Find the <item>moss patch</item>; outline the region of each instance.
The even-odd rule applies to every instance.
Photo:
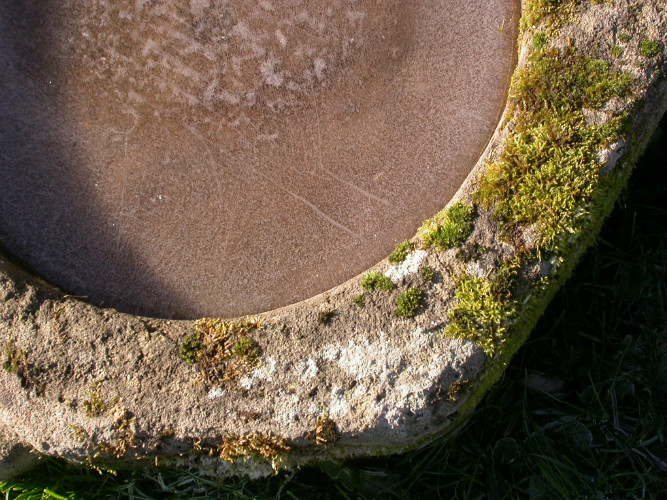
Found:
[[[433,246],[436,250],[444,250],[452,248],[458,245],[466,239],[472,231],[475,214],[475,210],[473,206],[458,202],[424,223],[419,230],[418,235],[424,246],[427,247]]]
[[[409,241],[405,241],[398,244],[394,251],[389,255],[388,260],[391,263],[398,263],[403,262],[409,253],[413,250],[415,246],[413,242]]]
[[[573,16],[576,6],[576,0],[534,0],[527,2],[522,2],[522,16],[520,20],[520,27],[521,31],[533,28],[545,20],[550,29],[554,29],[566,23]]]
[[[243,436],[232,436],[224,438],[223,442],[217,450],[220,457],[224,460],[233,462],[239,459],[253,456],[271,460],[274,465],[280,457],[291,449],[285,438],[269,433],[253,433]]]
[[[196,364],[201,369],[204,380],[211,385],[217,385],[223,382],[231,382],[255,367],[259,360],[260,350],[259,346],[251,334],[262,327],[260,317],[247,317],[239,321],[225,322],[219,319],[206,318],[198,320],[195,324],[197,332],[186,336],[179,346],[179,355],[186,362]]]
[[[254,363],[259,356],[259,347],[256,341],[252,338],[248,336],[241,336],[236,342],[234,349],[234,353],[241,358],[245,359],[248,363]]]
[[[435,276],[435,270],[431,267],[425,264],[422,264],[419,268],[419,273],[421,277],[424,281],[429,283],[432,282]]]
[[[15,339],[12,338],[4,344],[2,351],[5,359],[2,366],[4,370],[17,376],[23,388],[29,390],[34,389],[39,396],[43,392],[44,387],[38,380],[35,368],[28,360],[28,353],[21,349],[17,348]]]
[[[541,50],[546,47],[548,40],[548,36],[546,33],[542,32],[538,32],[534,35],[532,43],[536,50]]]
[[[182,359],[188,363],[192,364],[197,361],[197,355],[199,351],[203,349],[203,345],[201,339],[201,334],[197,333],[193,333],[185,337],[183,341],[179,344],[179,355]]]
[[[647,40],[642,40],[640,43],[639,52],[641,56],[649,58],[656,57],[661,53],[661,49],[659,41]]]
[[[393,290],[394,286],[393,282],[387,277],[376,271],[372,271],[367,273],[364,277],[361,282],[361,287],[367,290],[389,291]]]
[[[18,349],[15,345],[15,339],[11,338],[3,347],[3,354],[5,358],[3,365],[4,370],[10,373],[20,373],[26,369],[27,361],[27,355],[24,350]]]
[[[362,308],[365,306],[365,300],[366,296],[363,293],[358,295],[353,298],[353,302],[357,307]]]
[[[396,298],[396,307],[397,305],[396,315],[407,318],[415,316],[417,312],[423,303],[423,292],[418,288],[410,288]]]
[[[493,356],[501,350],[503,345],[506,341],[506,334],[512,322],[515,318],[519,307],[519,297],[516,291],[525,256],[510,258],[502,264],[498,272],[492,278],[480,277],[475,277],[465,274],[458,278],[455,295],[458,301],[454,307],[448,312],[449,323],[443,332],[449,337],[471,340],[478,344],[488,356]]]
[[[534,52],[527,59],[527,67],[515,71],[508,99],[516,112],[514,130],[499,158],[489,165],[479,182],[479,191],[472,197],[485,208],[493,207],[503,229],[510,230],[517,226],[537,223],[541,234],[537,245],[552,251],[565,243],[564,239],[581,228],[581,219],[587,215],[585,207],[601,179],[601,167],[597,159],[598,151],[617,139],[624,123],[621,118],[613,118],[606,125],[588,126],[582,109],[598,109],[612,97],[625,97],[630,91],[631,77],[611,70],[607,62],[577,55],[574,47],[561,50],[553,49]]]

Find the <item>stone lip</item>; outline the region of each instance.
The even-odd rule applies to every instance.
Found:
[[[231,326],[214,321],[166,321],[133,316],[91,306],[36,279],[6,258],[0,258],[0,340],[5,370],[0,370],[0,426],[13,431],[0,437],[4,443],[0,472],[7,478],[22,468],[5,466],[31,448],[42,454],[117,468],[146,463],[191,466],[213,475],[240,474],[258,476],[327,459],[391,453],[416,447],[457,424],[481,398],[525,338],[548,301],[596,234],[575,234],[568,251],[552,262],[536,262],[525,274],[551,278],[548,285],[525,296],[518,319],[510,328],[511,346],[490,358],[475,341],[451,339],[440,334],[448,322],[447,313],[457,302],[455,295],[457,270],[481,277],[497,274],[501,262],[537,245],[539,229],[531,226],[519,230],[512,244],[504,242],[491,211],[479,209],[470,235],[459,247],[439,252],[431,248],[412,250],[404,263],[381,262],[371,270],[390,276],[395,288],[390,291],[364,291],[360,286],[362,275],[310,300],[261,315],[261,320],[240,320]],[[633,164],[667,106],[665,13],[653,1],[637,6],[619,0],[614,4],[584,4],[549,40],[553,46],[575,45],[580,54],[602,59],[634,76],[632,94],[589,116],[597,124],[629,112],[636,136],[624,146],[619,141],[600,153],[605,172],[615,172],[625,182]],[[469,202],[480,174],[506,145],[517,118],[508,108],[485,152],[450,204]],[[412,287],[423,290],[424,303],[413,318],[398,317],[396,299]],[[519,70],[533,49],[532,35],[540,29],[528,26],[524,31],[519,52]],[[649,58],[639,55],[643,38],[662,43],[662,56]],[[611,53],[621,30],[631,38],[622,60],[613,60]],[[600,214],[607,215],[621,186],[621,181],[605,195]],[[433,281],[425,281],[418,270],[424,264],[436,271]],[[483,256],[461,257],[483,247]],[[589,225],[599,230],[603,215]],[[216,355],[219,363],[205,364]]]

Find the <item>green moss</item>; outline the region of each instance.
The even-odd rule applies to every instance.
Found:
[[[410,288],[396,298],[396,307],[397,305],[396,315],[409,318],[415,316],[417,312],[423,303],[423,291],[417,288]]]
[[[613,47],[612,46],[611,53],[612,55],[617,58],[621,56],[623,53],[623,48],[617,45]]]
[[[403,262],[409,253],[413,250],[415,246],[413,242],[409,241],[405,241],[398,244],[394,251],[389,255],[388,259],[390,263],[398,263]]]
[[[34,366],[28,360],[28,353],[25,351],[16,347],[16,340],[12,338],[4,344],[2,350],[4,357],[3,368],[4,370],[17,376],[23,388],[29,390],[33,390],[40,396],[44,389],[43,384],[38,380]]]
[[[520,29],[523,31],[537,26],[543,21],[545,21],[549,29],[555,29],[567,22],[571,18],[574,13],[576,5],[576,0],[529,0],[522,3],[522,16],[520,22]]]
[[[391,280],[387,277],[376,271],[372,271],[367,273],[364,277],[361,282],[361,287],[367,290],[372,290],[389,291],[393,290],[394,286]]]
[[[493,207],[502,227],[510,232],[515,226],[537,224],[541,233],[538,245],[551,251],[563,244],[570,234],[577,231],[586,215],[585,207],[602,176],[597,157],[598,151],[618,138],[623,126],[621,118],[614,118],[607,124],[599,126],[587,126],[583,108],[598,109],[612,97],[624,97],[630,92],[631,77],[612,71],[604,61],[578,56],[574,48],[561,51],[554,49],[532,54],[528,57],[526,67],[516,71],[510,89],[509,99],[516,112],[513,132],[500,156],[487,167],[479,182],[479,191],[472,197],[485,208]]]
[[[544,49],[546,47],[548,40],[548,36],[546,33],[542,32],[538,32],[534,34],[534,35],[532,43],[535,49],[540,50]]]
[[[234,353],[238,356],[244,359],[249,362],[254,362],[259,356],[259,347],[256,341],[252,338],[248,336],[241,336],[236,342],[234,349]]]
[[[642,40],[640,43],[639,53],[644,57],[650,58],[658,56],[661,52],[660,44],[658,41],[648,40]]]
[[[488,356],[493,356],[502,346],[506,339],[505,334],[517,311],[517,304],[513,297],[513,291],[520,267],[520,263],[514,259],[503,264],[494,278],[486,278],[474,277],[466,274],[457,280],[456,287],[456,298],[459,302],[446,314],[450,321],[445,330],[444,334],[450,337],[471,340],[481,347]]]
[[[432,282],[435,276],[435,270],[431,267],[427,265],[423,264],[419,267],[419,273],[422,279],[426,282]]]
[[[475,214],[475,210],[473,206],[458,202],[445,211],[426,221],[419,230],[418,235],[425,247],[432,246],[438,250],[446,250],[455,247],[466,239],[472,231]]]
[[[629,34],[625,33],[621,33],[623,34],[618,35],[618,39],[621,43],[625,43],[624,44],[629,42],[631,38]]]
[[[203,345],[201,341],[201,335],[198,333],[193,333],[193,334],[186,336],[183,341],[179,345],[179,355],[182,359],[188,363],[192,364],[197,361],[197,356],[200,350],[203,349]]]
[[[327,310],[323,311],[318,312],[318,322],[320,325],[324,325],[329,324],[335,313],[335,311],[333,310]]]
[[[22,372],[27,362],[27,355],[23,350],[16,348],[15,344],[16,340],[12,337],[3,347],[3,352],[5,359],[3,366],[4,370],[10,373],[17,373]]]
[[[365,300],[366,296],[363,293],[358,295],[353,298],[353,303],[359,307],[359,308],[363,308],[365,305]]]

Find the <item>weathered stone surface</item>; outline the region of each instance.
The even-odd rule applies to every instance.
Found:
[[[510,239],[503,233],[490,209],[478,208],[471,230],[458,246],[441,251],[418,244],[403,263],[381,262],[372,269],[390,276],[395,288],[390,291],[365,291],[360,286],[361,276],[312,299],[261,315],[261,320],[239,320],[233,327],[212,321],[165,321],[132,316],[92,306],[49,287],[4,258],[0,260],[0,341],[6,370],[0,370],[0,423],[12,429],[23,443],[44,454],[60,456],[73,461],[132,466],[140,462],[195,466],[211,474],[268,474],[276,467],[294,467],[320,460],[403,451],[427,441],[453,425],[480,400],[485,390],[497,379],[551,297],[596,234],[655,125],[667,107],[666,56],[667,35],[665,2],[632,3],[618,0],[613,4],[584,2],[559,29],[546,16],[537,27],[526,26],[521,41],[518,72],[527,67],[529,55],[535,51],[534,32],[549,31],[548,46],[573,47],[584,57],[606,60],[612,69],[632,75],[631,92],[585,115],[588,122],[602,124],[627,113],[634,131],[601,148],[596,161],[602,179],[591,196],[573,208],[579,221],[563,249],[540,261],[537,249],[542,229],[539,225],[516,226]],[[519,307],[502,325],[506,342],[495,351],[479,341],[454,339],[440,333],[453,321],[450,313],[463,299],[455,293],[462,280],[500,277],[513,257],[533,254],[536,260],[524,263],[516,275],[521,289]],[[479,163],[449,205],[469,201],[485,168],[504,150],[520,120],[511,103]],[[425,301],[414,317],[397,316],[396,298],[413,286],[423,290]],[[650,57],[640,55],[644,39],[657,43],[661,53]],[[611,55],[620,33],[629,35],[621,58]],[[426,264],[436,272],[432,281],[427,281],[418,269]],[[483,326],[485,318],[473,315],[467,318]]]

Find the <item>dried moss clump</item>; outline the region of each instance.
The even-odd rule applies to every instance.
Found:
[[[252,433],[244,436],[232,436],[224,438],[223,442],[217,450],[220,457],[224,460],[233,462],[238,459],[253,456],[257,456],[271,461],[275,468],[276,460],[291,449],[284,437],[272,434]]]
[[[417,312],[423,303],[423,291],[417,288],[410,288],[396,298],[397,311],[396,315],[408,318],[415,316]]]
[[[318,312],[318,323],[321,325],[326,325],[330,323],[332,318],[335,314],[335,310],[327,310],[323,311]]]
[[[138,426],[135,418],[125,408],[118,408],[113,426],[114,432],[114,438],[112,442],[99,442],[94,445],[96,452],[93,459],[105,454],[111,455],[118,459],[126,455],[129,450],[135,450],[137,447],[137,436]]]
[[[367,290],[372,290],[389,291],[393,290],[394,286],[393,282],[387,277],[376,271],[371,271],[365,275],[361,282],[361,287]]]
[[[415,246],[413,242],[409,241],[405,241],[398,244],[394,251],[389,255],[388,260],[391,263],[399,263],[404,261],[409,253],[414,250]]]
[[[97,382],[92,384],[87,393],[87,398],[83,404],[84,410],[87,416],[93,418],[101,416],[108,408],[108,406],[102,397],[101,389],[99,387],[99,382]]]
[[[334,421],[326,414],[322,414],[317,419],[315,429],[308,434],[308,439],[315,442],[318,445],[323,445],[333,443],[337,441],[339,437],[338,431]]]
[[[473,206],[458,202],[442,213],[427,221],[423,224],[419,231],[419,236],[425,247],[432,246],[438,250],[446,250],[455,247],[468,238],[473,228],[473,222],[475,215],[475,210]]]
[[[449,388],[447,400],[451,401],[457,401],[457,395],[462,392],[465,387],[469,384],[469,380],[465,379],[466,380],[460,380],[452,383]]]
[[[197,332],[185,337],[179,348],[179,354],[186,362],[196,364],[201,368],[203,377],[207,383],[214,385],[224,382],[229,382],[238,378],[256,365],[259,359],[260,349],[255,339],[250,334],[262,327],[260,317],[247,317],[241,320],[230,322],[224,322],[219,319],[206,318],[198,320],[195,324]]]

